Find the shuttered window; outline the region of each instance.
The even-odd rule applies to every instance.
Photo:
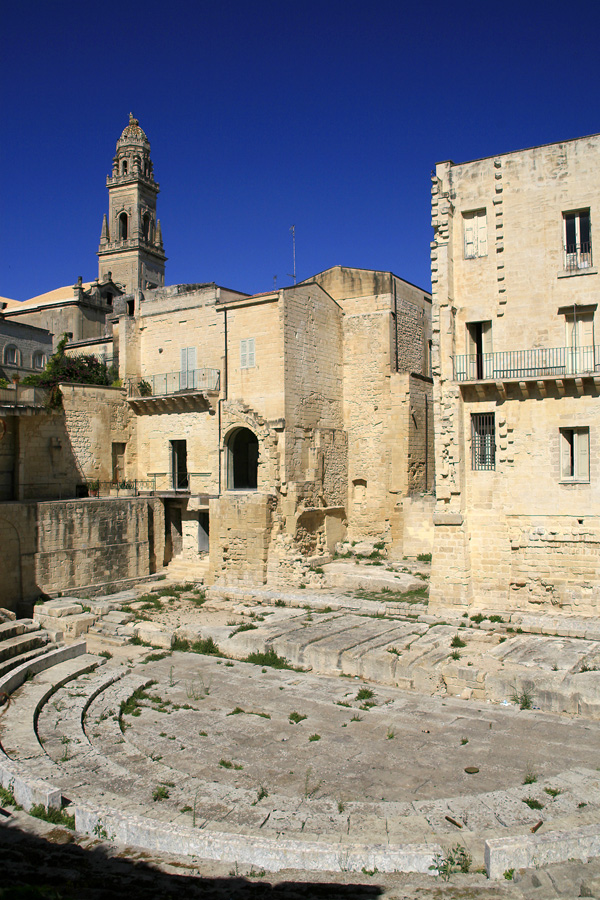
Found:
[[[463,213],[464,235],[464,253],[465,259],[487,256],[487,218],[485,209],[481,209],[475,211]]]
[[[245,339],[240,341],[240,366],[242,369],[255,367],[255,338]]]
[[[589,427],[569,428],[560,429],[561,464],[561,481],[589,482]]]
[[[196,361],[196,347],[181,348],[180,386],[180,389],[193,388],[195,385]]]

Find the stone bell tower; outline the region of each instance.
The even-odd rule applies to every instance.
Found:
[[[127,293],[140,289],[153,288],[164,285],[165,256],[160,225],[156,217],[156,203],[159,186],[154,179],[152,162],[150,158],[150,144],[137,119],[130,112],[129,121],[117,143],[111,176],[106,177],[109,196],[109,214],[104,216],[98,253],[99,261],[99,281],[105,281],[111,271],[113,281],[123,285]]]

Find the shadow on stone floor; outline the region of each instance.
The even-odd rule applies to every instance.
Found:
[[[150,900],[157,897],[161,900],[197,900],[241,900],[245,898],[270,898],[276,900],[374,900],[382,895],[382,889],[376,884],[365,884],[358,875],[356,882],[343,884],[320,881],[286,881],[273,874],[252,878],[234,875],[227,876],[181,875],[161,871],[150,858],[140,859],[140,852],[133,851],[131,859],[115,855],[117,850],[103,844],[88,848],[80,846],[62,829],[55,829],[43,837],[0,823],[0,900],[21,900],[25,898],[43,898],[49,900]],[[190,859],[189,872],[196,872]],[[171,859],[170,866],[179,864]]]

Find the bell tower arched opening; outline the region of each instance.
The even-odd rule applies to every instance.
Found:
[[[127,240],[128,236],[128,219],[127,214],[124,212],[119,215],[119,240]]]
[[[227,486],[229,490],[257,490],[257,485],[259,448],[257,436],[249,429],[241,427],[232,432],[227,441]]]

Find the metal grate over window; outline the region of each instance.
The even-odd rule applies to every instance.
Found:
[[[472,447],[472,470],[495,470],[495,413],[478,413],[471,415]]]

